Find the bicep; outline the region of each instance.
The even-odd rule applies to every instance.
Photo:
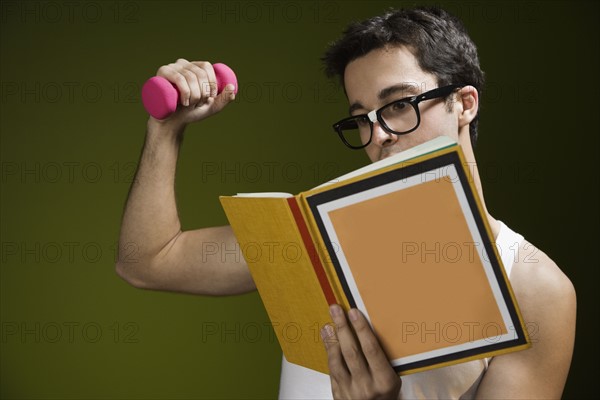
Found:
[[[154,259],[151,266],[152,278],[148,288],[204,295],[231,295],[245,293],[256,289],[239,246],[230,226],[221,226],[187,231],[182,232],[171,240]]]

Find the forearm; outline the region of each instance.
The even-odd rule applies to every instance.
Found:
[[[176,205],[174,184],[177,160],[183,132],[183,126],[177,127],[157,122],[151,118],[148,123],[146,138],[136,175],[131,187],[124,211],[119,241],[119,257],[116,265],[141,264],[140,268],[149,263],[171,241],[181,232],[181,228]]]

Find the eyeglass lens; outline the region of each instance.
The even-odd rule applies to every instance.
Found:
[[[381,117],[389,129],[398,133],[402,133],[410,130],[417,126],[418,118],[416,111],[409,103],[403,102],[397,102],[389,105],[381,110]],[[371,135],[371,125],[366,116],[361,116],[347,121],[341,124],[340,128],[345,139],[348,144],[354,147],[360,147],[367,143]]]

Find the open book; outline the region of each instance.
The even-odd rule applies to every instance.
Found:
[[[360,309],[367,318],[395,370],[401,375],[526,348],[531,346],[522,319],[460,146],[449,137],[442,136],[350,173],[300,194],[264,193],[219,197],[223,206],[254,280],[286,359],[290,362],[328,374],[327,355],[319,334],[321,326],[331,321],[328,311],[328,304],[339,303],[347,312],[351,306]]]

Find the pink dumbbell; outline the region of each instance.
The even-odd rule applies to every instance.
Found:
[[[142,101],[145,108],[150,115],[157,119],[165,119],[175,111],[179,102],[179,93],[175,85],[163,77],[155,76],[146,81],[142,88]],[[237,79],[233,70],[226,65],[221,63],[215,63],[213,66],[217,82],[217,93],[221,93],[226,85],[230,83],[234,85],[234,93],[237,93],[238,89]]]

